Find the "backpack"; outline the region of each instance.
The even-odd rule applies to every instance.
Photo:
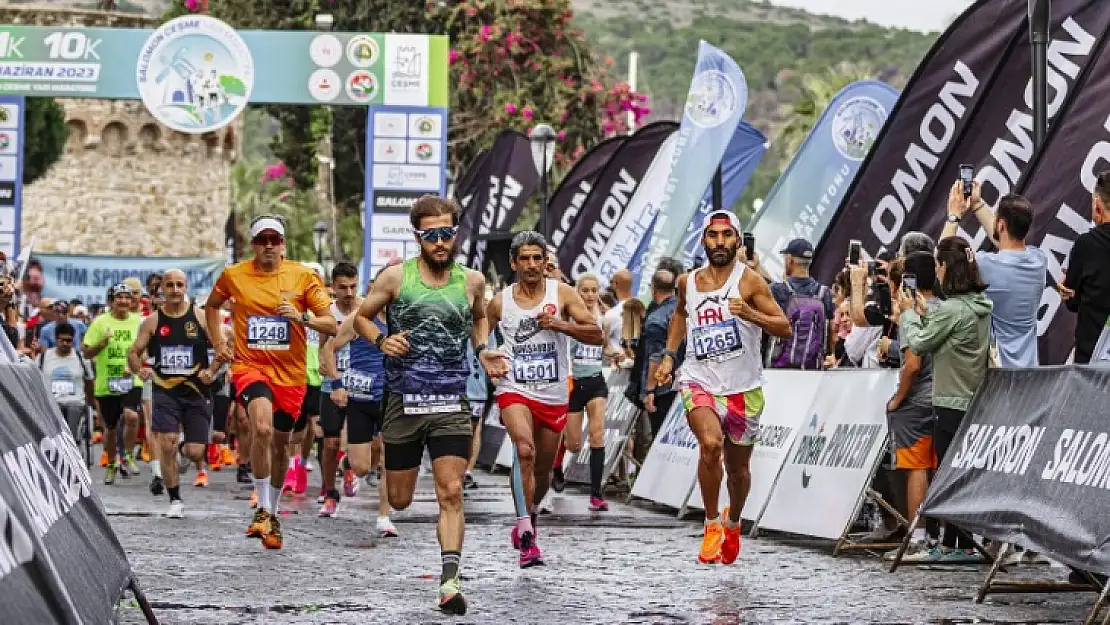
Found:
[[[824,300],[827,290],[822,284],[815,295],[804,295],[796,293],[787,280],[785,284],[791,293],[785,312],[792,330],[792,336],[787,339],[778,339],[771,361],[771,368],[788,369],[823,370],[826,350],[828,328]]]

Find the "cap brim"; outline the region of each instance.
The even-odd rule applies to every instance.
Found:
[[[264,218],[256,221],[251,227],[249,234],[252,239],[267,230],[272,230],[281,236],[284,236],[284,228],[282,224],[279,220],[271,218]]]

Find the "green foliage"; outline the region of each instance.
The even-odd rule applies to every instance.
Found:
[[[49,169],[60,157],[64,150],[68,134],[63,107],[52,98],[26,98],[23,184],[30,184],[46,173]]]

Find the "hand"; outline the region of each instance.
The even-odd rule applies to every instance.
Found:
[[[827,355],[824,360],[824,367],[827,369],[831,369],[836,367],[837,361],[836,357],[832,355]]]
[[[102,338],[98,344],[98,347],[101,349],[106,348],[113,336],[112,332],[106,331]]]
[[[752,260],[748,260],[746,255],[747,249],[741,245],[739,255],[744,261],[745,265],[754,270],[758,273],[761,268],[761,266],[758,253],[753,251],[752,256]]]
[[[380,348],[383,353],[388,356],[397,358],[406,355],[410,349],[410,345],[407,338],[410,333],[408,330],[401,333],[387,336],[382,343]]]
[[[888,412],[892,412],[896,410],[900,407],[901,403],[901,399],[898,397],[893,397],[887,404],[886,409]]]
[[[927,314],[928,310],[928,304],[924,296],[919,293],[915,293],[915,305],[916,311],[918,315],[923,317]]]
[[[879,361],[885,361],[887,358],[888,351],[891,344],[891,339],[887,337],[882,337],[879,341],[877,346],[878,350],[878,357]]]
[[[914,308],[915,302],[909,291],[905,289],[900,289],[892,294],[893,313],[895,317],[900,317],[901,314]]]
[[[1055,286],[1057,291],[1063,301],[1067,301],[1075,297],[1075,291],[1059,283]]]
[[[656,412],[655,401],[654,403],[655,396],[653,391],[648,391],[645,396],[644,403],[645,409],[648,413],[652,413]]]
[[[728,299],[728,304],[729,312],[735,317],[748,321],[755,322],[755,310],[741,297],[737,297]]]
[[[479,360],[488,377],[492,380],[499,380],[503,378],[508,374],[510,366],[510,359],[508,354],[504,351],[500,349],[487,348],[479,354]]]
[[[210,369],[203,369],[198,373],[198,377],[201,382],[206,385],[210,385],[215,377],[213,373]]]
[[[349,398],[347,390],[344,388],[339,388],[331,391],[330,396],[333,403],[338,407],[342,408],[347,406]]]
[[[673,377],[672,373],[673,369],[673,358],[669,355],[664,355],[661,360],[656,370],[655,377],[655,381],[657,385],[667,385],[671,383]]]
[[[957,180],[950,191],[948,202],[948,213],[962,218],[969,210],[976,210],[982,205],[980,186],[978,182],[972,182],[972,195],[968,198],[964,197],[962,181]]]
[[[216,351],[216,359],[217,363],[231,363],[234,359],[234,354],[232,345],[229,341],[225,341]]]
[[[536,319],[541,329],[546,330],[553,330],[562,333],[568,324],[558,317],[544,312],[541,312]]]
[[[276,312],[281,316],[295,322],[300,322],[301,318],[301,314],[291,303],[284,299],[279,305]]]

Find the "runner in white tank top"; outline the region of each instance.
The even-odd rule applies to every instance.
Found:
[[[514,461],[511,481],[518,520],[511,533],[512,546],[520,550],[519,564],[523,568],[544,564],[536,540],[534,509],[549,489],[553,463],[567,419],[568,377],[571,364],[567,337],[585,345],[603,344],[603,332],[573,287],[545,277],[547,246],[543,236],[533,230],[517,234],[510,245],[510,263],[520,282],[509,287],[490,301],[487,312],[490,325],[497,327],[501,335],[502,349],[510,358],[509,372],[495,390],[502,421],[514,445]]]
[[[766,281],[737,260],[741,243],[741,229],[737,218],[730,211],[715,211],[708,217],[702,239],[710,265],[679,278],[679,302],[668,331],[667,347],[656,373],[656,382],[663,385],[671,380],[675,349],[685,339],[686,357],[677,378],[690,427],[698,440],[700,451],[698,474],[706,514],[705,533],[698,558],[700,562],[732,564],[740,552],[740,517],[750,486],[749,460],[759,436],[759,419],[764,407],[761,343],[763,330],[775,336],[790,337],[790,324],[772,296]],[[730,501],[723,527],[718,512],[722,450],[724,455]]]

